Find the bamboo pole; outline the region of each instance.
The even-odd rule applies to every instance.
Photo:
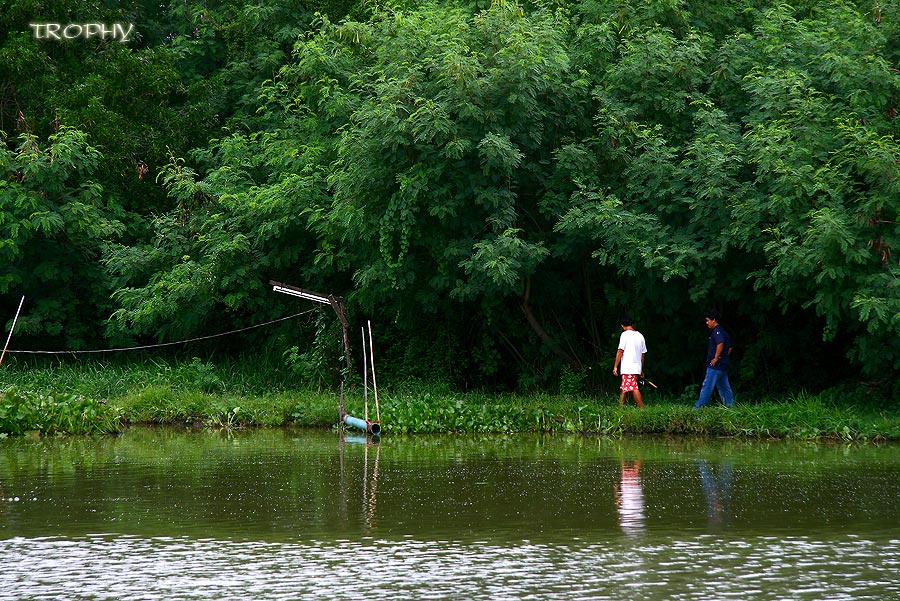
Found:
[[[22,295],[21,299],[12,324],[6,343],[0,356],[0,365],[2,365],[3,360],[7,351],[8,346],[15,328],[16,324],[18,318],[26,296]]]
[[[362,348],[364,352],[363,358],[364,362],[363,370],[364,376],[364,418],[366,423],[368,423],[368,389],[367,378],[368,374],[367,359],[366,343],[365,328],[361,328],[362,336]]]
[[[372,337],[371,324],[370,320],[367,320],[369,333],[369,341],[370,363],[372,372],[373,386],[373,391],[375,400],[376,412],[376,421],[380,422],[380,412],[379,408],[376,378],[375,374],[374,351],[372,341]]]

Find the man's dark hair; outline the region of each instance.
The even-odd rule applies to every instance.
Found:
[[[720,320],[720,316],[717,310],[709,310],[705,312],[704,317],[717,322]]]
[[[620,325],[627,327],[629,326],[633,326],[633,320],[628,317],[622,317],[620,321]]]

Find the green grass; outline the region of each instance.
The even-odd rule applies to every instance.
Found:
[[[132,423],[183,424],[212,428],[258,426],[334,427],[338,422],[338,393],[304,388],[276,363],[229,360],[217,362],[192,359],[185,361],[149,361],[125,364],[99,362],[17,363],[0,369],[0,435],[114,432]],[[784,398],[739,402],[732,408],[713,406],[693,411],[691,398],[647,394],[645,409],[617,405],[617,396],[587,397],[577,395],[461,393],[440,385],[408,383],[378,388],[381,422],[385,433],[563,432],[607,435],[654,434],[814,440],[871,441],[900,440],[900,411],[870,402],[854,403],[854,397],[847,395],[801,393]],[[356,417],[363,417],[363,401],[359,387],[346,395],[345,410]],[[376,407],[370,393],[369,418],[375,420]]]
[[[383,414],[391,416],[383,428],[403,432],[505,432],[532,431],[593,433],[606,435],[649,434],[720,436],[748,438],[830,439],[852,441],[900,440],[900,415],[863,408],[833,405],[811,395],[801,394],[781,400],[768,400],[752,403],[737,403],[732,409],[714,405],[694,411],[691,402],[675,399],[651,400],[643,410],[630,405],[620,407],[615,398],[586,399],[568,396],[533,395],[438,395],[427,393],[420,395],[389,396],[383,405]]]

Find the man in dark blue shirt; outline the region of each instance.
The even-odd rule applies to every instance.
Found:
[[[708,404],[711,398],[713,389],[717,389],[724,405],[729,408],[734,402],[734,395],[728,380],[728,369],[730,365],[730,354],[733,347],[729,333],[718,323],[719,317],[717,311],[708,311],[705,315],[705,322],[710,331],[707,355],[707,365],[706,374],[702,385],[699,400],[694,404],[695,409]]]

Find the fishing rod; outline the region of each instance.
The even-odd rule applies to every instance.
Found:
[[[658,386],[652,381],[645,377],[641,377],[638,381],[641,386],[650,385],[653,389],[658,389]]]

